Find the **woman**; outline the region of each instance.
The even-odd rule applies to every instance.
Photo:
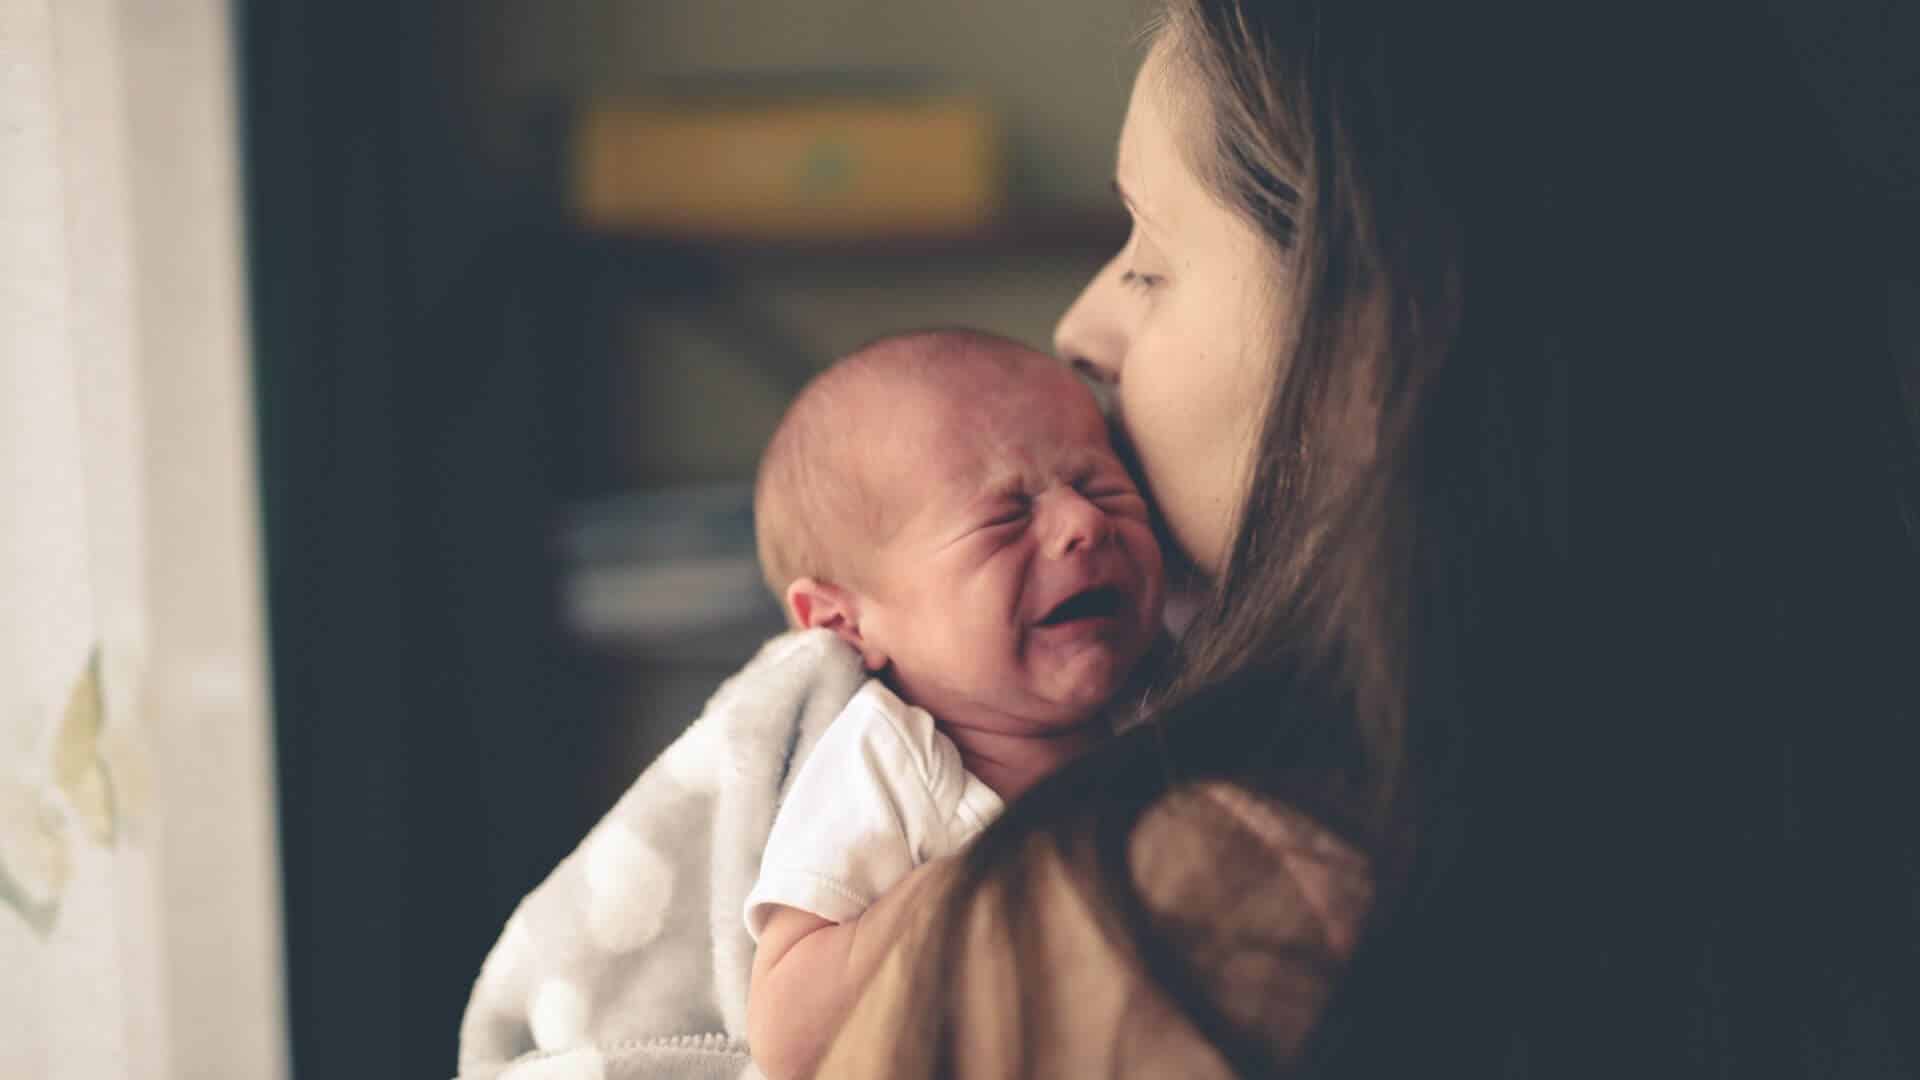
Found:
[[[1118,151],[1117,185],[1135,221],[1132,238],[1061,323],[1065,359],[1108,384],[1170,536],[1212,586],[1146,725],[1026,796],[963,862],[922,877],[930,916],[894,951],[820,1068],[823,1076],[1617,1075],[1912,1075],[1916,1002],[1916,810],[1896,742],[1916,718],[1920,577],[1911,530],[1916,458],[1876,294],[1819,135],[1764,26],[1733,13],[1685,12],[1631,25],[1618,5],[1531,23],[1533,7],[1172,0],[1138,79]]]

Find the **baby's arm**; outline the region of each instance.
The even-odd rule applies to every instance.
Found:
[[[901,930],[931,870],[947,861],[941,858],[922,865],[885,892],[859,916],[840,924],[785,905],[773,908],[762,931],[752,970],[748,1004],[748,1039],[755,1061],[771,1080],[810,1077],[860,992]]]

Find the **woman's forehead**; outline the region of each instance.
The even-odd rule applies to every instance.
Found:
[[[1182,183],[1187,174],[1184,151],[1175,130],[1194,112],[1163,34],[1143,63],[1136,80],[1121,133],[1116,159],[1116,184],[1135,216],[1150,227],[1173,228],[1169,219],[1179,213],[1182,193],[1191,183]]]

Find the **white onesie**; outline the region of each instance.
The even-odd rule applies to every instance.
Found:
[[[759,875],[745,905],[746,928],[757,942],[775,904],[795,908],[839,924],[856,918],[884,892],[924,862],[959,850],[1004,809],[999,795],[965,769],[957,746],[937,729],[929,712],[904,702],[878,680],[869,679],[834,720],[801,767],[778,810],[767,841]]]

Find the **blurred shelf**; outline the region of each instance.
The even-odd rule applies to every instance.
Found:
[[[760,576],[754,545],[749,484],[693,486],[630,492],[575,507],[557,536],[564,571],[560,604],[567,626],[582,641],[617,652],[671,655],[719,650],[730,656],[741,648],[739,640],[760,640],[782,629],[781,612]]]
[[[713,263],[795,263],[854,260],[886,264],[888,271],[896,271],[917,262],[936,260],[1010,260],[1059,257],[1104,258],[1120,251],[1130,227],[1124,213],[1095,209],[1063,209],[1017,213],[979,228],[840,236],[760,237],[604,230],[576,224],[573,232],[578,243],[608,257],[675,257]]]

